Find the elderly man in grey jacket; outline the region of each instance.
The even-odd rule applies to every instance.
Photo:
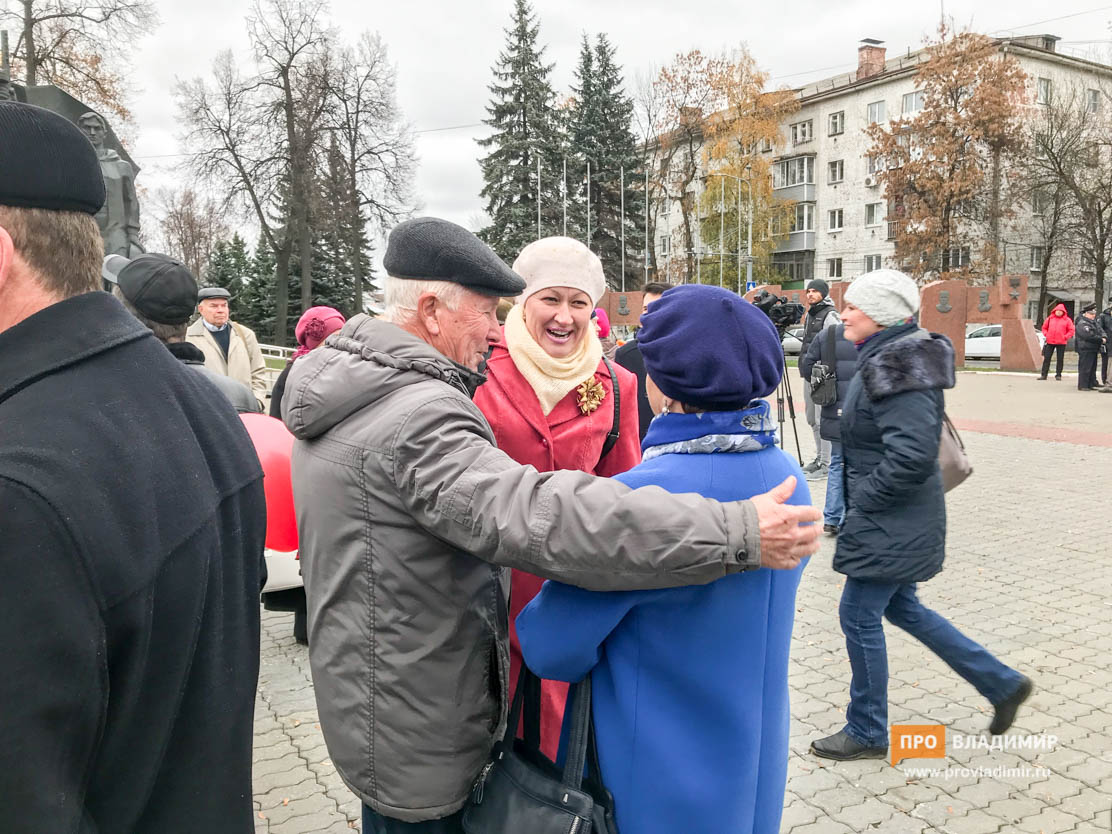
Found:
[[[431,217],[401,223],[390,235],[386,257],[386,321],[359,315],[291,369],[283,402],[285,421],[295,436],[293,480],[308,608],[310,659],[320,717],[329,753],[342,778],[364,803],[364,832],[460,832],[459,813],[505,724],[509,666],[507,632],[508,566],[595,590],[632,590],[705,583],[735,572],[760,568],[791,568],[815,549],[817,510],[784,505],[795,479],[752,501],[727,504],[650,487],[638,490],[574,471],[540,473],[497,450],[490,427],[471,399],[486,352],[502,336],[495,317],[498,297],[518,295],[525,285],[491,250],[463,228]]]

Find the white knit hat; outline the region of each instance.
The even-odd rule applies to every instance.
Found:
[[[513,264],[513,269],[526,283],[526,288],[518,299],[519,303],[541,290],[554,287],[567,287],[582,291],[591,297],[592,306],[597,306],[606,289],[605,277],[600,259],[583,244],[571,238],[557,236],[541,239],[530,244],[523,249]]]
[[[920,307],[920,291],[915,281],[902,272],[890,269],[879,269],[862,275],[853,281],[845,292],[844,301],[851,304],[879,325],[886,327],[900,323],[917,313]]]

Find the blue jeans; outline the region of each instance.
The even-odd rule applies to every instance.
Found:
[[[829,467],[824,510],[824,524],[833,525],[840,528],[844,521],[845,508],[844,503],[844,462],[842,454],[842,443],[837,441],[830,441],[830,452]]]
[[[410,823],[383,816],[364,804],[363,809],[362,834],[462,834],[462,811],[458,812],[450,817],[422,822]]]
[[[857,742],[870,746],[888,746],[887,705],[888,666],[882,617],[909,633],[929,648],[993,704],[998,704],[1016,692],[1022,680],[1019,673],[1002,663],[980,645],[966,637],[944,618],[921,604],[916,596],[916,585],[865,581],[847,578],[843,590],[839,612],[852,670],[849,706],[847,710],[845,732]]]

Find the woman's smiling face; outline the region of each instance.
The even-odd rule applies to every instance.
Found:
[[[573,354],[590,331],[593,306],[590,296],[583,291],[565,287],[554,287],[541,290],[528,297],[523,304],[523,313],[526,326],[535,341],[553,358],[560,359]]]

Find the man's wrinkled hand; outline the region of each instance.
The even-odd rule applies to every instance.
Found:
[[[774,489],[750,499],[758,514],[762,566],[775,569],[790,569],[799,565],[801,559],[815,553],[820,529],[813,523],[821,520],[821,513],[813,507],[789,505],[785,503],[793,495],[796,485],[796,477],[789,477]]]

